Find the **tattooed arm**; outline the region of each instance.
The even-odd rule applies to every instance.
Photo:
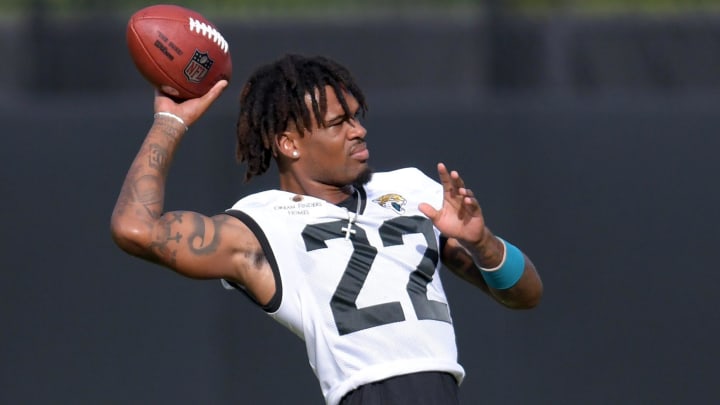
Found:
[[[111,222],[112,237],[121,249],[132,255],[166,266],[187,277],[203,279],[224,278],[244,285],[261,302],[268,302],[274,292],[274,283],[271,272],[257,240],[249,229],[237,219],[226,215],[207,217],[198,213],[187,211],[163,212],[166,179],[172,159],[186,131],[185,126],[173,117],[157,116],[127,174],[113,212]],[[178,104],[156,92],[155,111],[169,112],[183,119],[188,126],[192,125],[221,93],[227,83],[222,81],[205,96]]]

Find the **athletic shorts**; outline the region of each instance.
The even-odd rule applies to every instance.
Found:
[[[457,380],[451,374],[443,372],[421,372],[394,377],[361,386],[345,395],[340,402],[340,405],[459,405]]]

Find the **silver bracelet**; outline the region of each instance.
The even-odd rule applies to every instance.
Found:
[[[177,121],[184,126],[185,130],[188,131],[189,129],[187,125],[185,123],[183,119],[176,115],[172,113],[168,112],[158,112],[154,114],[154,118],[156,118],[159,116],[168,117],[173,119]]]

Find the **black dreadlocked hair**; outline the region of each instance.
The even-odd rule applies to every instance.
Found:
[[[350,93],[359,103],[361,117],[367,110],[365,97],[348,70],[337,62],[321,56],[309,57],[299,55],[289,54],[270,64],[260,67],[251,75],[242,91],[240,98],[240,110],[237,126],[237,147],[236,154],[238,161],[247,163],[246,181],[267,171],[271,163],[272,157],[277,154],[275,137],[287,129],[289,124],[294,124],[300,134],[312,129],[310,112],[305,102],[305,96],[310,94],[313,114],[319,126],[325,126],[324,117],[327,111],[327,102],[325,86],[330,86],[337,96],[347,117],[352,117],[343,91]]]

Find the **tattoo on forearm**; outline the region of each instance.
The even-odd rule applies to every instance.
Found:
[[[145,209],[147,214],[154,218],[159,218],[162,213],[163,197],[162,188],[160,185],[161,181],[160,177],[153,175],[145,175],[138,178],[132,183],[133,197],[134,201],[142,205]]]
[[[149,147],[150,151],[149,156],[149,166],[160,171],[160,172],[165,173],[168,165],[168,156],[167,149],[157,144],[150,144]]]
[[[117,201],[115,209],[115,215],[127,215],[130,209],[134,209],[134,215],[145,216],[149,215],[150,219],[159,219],[162,213],[164,198],[164,178],[168,171],[175,144],[184,132],[175,126],[173,122],[158,119],[155,123],[155,130],[161,137],[154,136],[151,141],[147,143],[142,151],[142,155],[135,161],[129,170]]]
[[[130,194],[125,186],[120,191],[114,210],[114,215],[122,216],[126,214],[126,209],[131,202]]]
[[[159,218],[162,213],[163,206],[164,192],[163,178],[164,174],[163,170],[167,167],[168,160],[166,151],[156,145],[150,145],[151,151],[149,155],[149,165],[161,172],[157,174],[141,174],[147,170],[142,164],[134,164],[129,170],[117,201],[115,211],[119,215],[125,215],[129,209],[135,209],[135,215],[148,216],[153,219]]]
[[[127,212],[127,208],[133,204],[135,200],[133,196],[133,191],[130,182],[130,180],[135,178],[137,176],[138,170],[136,166],[131,166],[121,189],[120,193],[116,202],[115,211],[115,215],[123,216]]]
[[[176,140],[184,133],[180,129],[173,125],[174,123],[171,118],[164,118],[156,121],[155,125],[159,128],[163,135],[172,140]]]

